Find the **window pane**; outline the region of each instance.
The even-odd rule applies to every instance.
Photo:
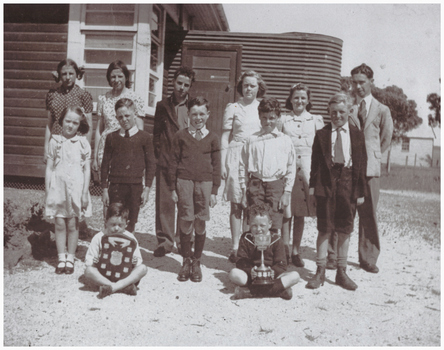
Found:
[[[151,42],[151,53],[150,66],[151,70],[156,71],[157,71],[158,61],[158,55],[159,49],[157,44],[153,42]]]
[[[105,48],[122,49],[133,50],[133,39],[134,35],[117,35],[109,36],[111,35],[90,34],[86,34],[85,39],[85,48]]]
[[[86,6],[86,10],[89,11],[101,11],[105,12],[118,11],[127,11],[134,12],[135,10],[135,5],[133,4],[126,4],[122,5],[118,4],[87,4]]]
[[[86,12],[85,25],[109,26],[134,26],[134,13],[116,12]]]
[[[151,26],[151,34],[158,38],[159,38],[159,26],[160,12],[157,8],[153,8]]]
[[[230,69],[230,65],[231,59],[230,57],[206,57],[194,56],[193,59],[193,67],[198,68],[207,68]]]
[[[101,70],[87,69],[83,78],[86,86],[95,87],[104,87],[109,86],[108,82],[106,78],[106,70]]]
[[[132,51],[128,51],[106,50],[93,50],[85,49],[85,63],[91,63],[108,64],[115,60],[121,60],[129,65],[132,64]]]
[[[201,81],[206,81],[225,82],[229,82],[230,80],[230,71],[225,70],[207,69],[197,69],[193,67],[194,72],[195,70],[196,77],[195,75],[196,80]]]
[[[148,103],[149,107],[155,107],[155,95],[151,93],[149,93],[149,99]]]

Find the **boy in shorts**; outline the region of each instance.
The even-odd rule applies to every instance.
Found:
[[[200,266],[200,260],[206,237],[206,221],[210,220],[209,209],[217,204],[216,195],[221,182],[221,166],[219,138],[216,133],[208,130],[205,126],[210,114],[208,101],[202,97],[197,97],[190,100],[188,104],[188,111],[190,126],[177,132],[173,140],[173,153],[170,160],[169,172],[171,196],[174,202],[178,203],[178,227],[180,236],[181,254],[183,258],[183,265],[178,275],[178,281],[186,281],[190,279],[194,282],[202,282],[202,272]],[[193,232],[195,232],[194,251],[191,255],[191,240]]]
[[[239,180],[243,193],[242,205],[245,208],[255,204],[266,203],[271,207],[271,231],[276,233],[281,231],[282,225],[284,208],[289,205],[296,172],[294,147],[290,137],[277,130],[277,126],[280,119],[280,108],[279,101],[275,98],[264,97],[258,106],[259,116],[262,128],[248,138],[242,150],[239,168]]]
[[[99,298],[103,298],[115,292],[122,291],[130,295],[137,295],[137,289],[136,285],[147,274],[147,268],[142,262],[142,258],[139,246],[137,241],[133,234],[125,230],[127,224],[129,211],[120,203],[113,203],[108,206],[106,215],[105,230],[96,234],[92,240],[85,257],[85,263],[86,267],[85,274],[86,279],[99,286]]]
[[[229,277],[232,282],[237,285],[235,292],[234,299],[245,297],[250,295],[247,289],[241,287],[248,287],[253,295],[262,294],[263,296],[280,297],[289,301],[292,297],[292,292],[291,287],[299,281],[299,275],[296,271],[286,272],[287,266],[287,262],[284,244],[282,238],[278,234],[270,232],[272,224],[270,207],[266,204],[260,204],[249,207],[249,213],[250,231],[243,234],[240,239],[238,254],[238,260],[235,268],[230,271]],[[271,272],[274,283],[268,287],[254,290],[252,283],[257,277],[257,269],[261,264],[261,251],[254,245],[254,235],[271,235],[270,244],[264,252],[264,265],[271,267]]]

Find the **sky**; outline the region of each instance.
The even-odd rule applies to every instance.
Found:
[[[298,32],[322,34],[343,39],[342,64],[341,76],[349,76],[351,69],[365,62],[374,70],[375,85],[380,88],[392,85],[402,88],[408,99],[414,100],[417,104],[418,115],[424,120],[421,128],[427,125],[427,117],[430,112],[426,100],[429,93],[435,92],[441,94],[440,74],[441,68],[441,26],[441,7],[439,3],[425,5],[411,4],[305,4],[260,3],[232,4],[224,3],[223,6],[231,32],[281,33],[290,32]]]

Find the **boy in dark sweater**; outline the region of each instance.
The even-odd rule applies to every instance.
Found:
[[[205,221],[210,220],[209,207],[213,208],[217,204],[216,195],[221,182],[221,165],[219,140],[217,135],[206,128],[205,124],[209,117],[209,102],[202,97],[196,97],[188,102],[188,112],[190,123],[188,128],[178,131],[173,139],[172,154],[169,167],[170,186],[173,201],[178,203],[178,226],[180,237],[181,253],[183,257],[183,265],[178,276],[178,281],[186,281],[190,279],[194,282],[199,282],[203,279],[200,265],[200,260],[206,238]],[[193,229],[195,233],[194,253],[191,258],[191,240]]]
[[[102,197],[103,204],[107,207],[109,203],[120,202],[129,209],[129,214],[127,231],[133,233],[138,217],[140,206],[144,206],[148,201],[150,189],[155,174],[156,164],[151,137],[147,132],[139,130],[136,125],[136,112],[134,102],[126,98],[122,98],[116,102],[115,109],[116,113],[116,117],[120,124],[121,129],[108,135],[106,139],[103,159],[101,167],[101,174],[103,194]],[[143,185],[143,179],[145,171],[145,188]]]
[[[286,272],[287,266],[287,262],[284,244],[282,239],[279,234],[270,232],[272,224],[271,217],[271,208],[265,203],[261,203],[249,207],[249,223],[250,231],[246,232],[241,236],[239,244],[238,257],[235,268],[230,271],[229,278],[232,282],[238,286],[235,291],[234,299],[239,299],[243,297],[251,296],[247,289],[241,287],[248,287],[254,295],[259,294],[272,297],[277,296],[287,300],[292,299],[292,292],[291,287],[299,281],[299,275],[296,271]],[[251,284],[258,275],[257,269],[261,264],[261,252],[254,243],[256,235],[271,235],[270,244],[264,252],[264,265],[272,268],[272,275],[274,282],[272,286],[259,286],[263,288],[254,290]]]

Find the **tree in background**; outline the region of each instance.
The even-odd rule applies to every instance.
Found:
[[[429,125],[432,127],[440,126],[440,103],[441,97],[436,93],[432,93],[427,96],[427,102],[430,103],[429,109],[433,111],[434,115],[429,113],[428,117]]]
[[[394,125],[394,129],[392,143],[398,143],[407,132],[417,127],[422,123],[422,119],[418,115],[416,102],[413,100],[408,100],[402,89],[394,85],[381,89],[374,86],[372,88],[372,94],[375,99],[387,106],[390,110]],[[350,93],[352,92],[351,77],[341,77],[340,83],[341,85],[341,90]]]

